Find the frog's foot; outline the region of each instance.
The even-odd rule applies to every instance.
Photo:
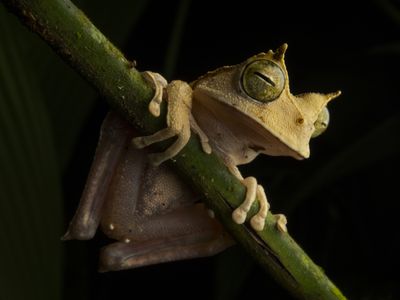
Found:
[[[149,104],[149,110],[152,115],[156,117],[160,116],[160,106],[162,101],[163,93],[164,88],[168,85],[167,81],[163,76],[158,73],[150,72],[151,71],[146,71],[141,74],[143,74],[143,78],[153,87],[154,91],[154,95],[152,99]]]
[[[242,224],[246,221],[247,214],[256,198],[258,199],[260,205],[260,209],[258,213],[251,218],[250,223],[253,229],[257,231],[263,230],[265,224],[265,220],[270,207],[266,197],[265,192],[262,186],[257,184],[256,178],[252,177],[248,177],[242,180],[242,182],[246,187],[247,189],[245,201],[237,208],[233,211],[232,215],[232,219],[238,224]]]

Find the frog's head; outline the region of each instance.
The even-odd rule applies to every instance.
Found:
[[[290,93],[288,75],[284,60],[287,44],[284,44],[275,51],[271,50],[265,53],[261,53],[250,58],[238,65],[220,68],[201,77],[193,84],[194,92],[202,98],[213,99],[230,106],[245,116],[241,121],[248,128],[253,129],[254,135],[253,140],[255,148],[260,152],[270,155],[281,155],[290,156],[300,159],[309,158],[309,144],[310,138],[319,135],[326,129],[329,119],[329,114],[326,107],[328,102],[340,95],[340,91],[328,94],[314,93],[306,93],[295,96]]]

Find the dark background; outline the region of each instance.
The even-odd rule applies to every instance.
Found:
[[[284,212],[289,218],[288,228],[292,235],[313,259],[350,299],[399,299],[399,250],[398,217],[399,129],[400,7],[399,1],[217,1],[81,1],[75,2],[92,20],[129,58],[138,61],[138,69],[162,72],[168,79],[177,78],[189,81],[206,72],[220,66],[239,63],[254,54],[276,48],[285,41],[289,44],[286,60],[292,93],[342,91],[343,95],[330,104],[331,123],[326,133],[311,142],[311,158],[306,161],[298,161],[288,158],[259,157],[255,162],[242,168],[244,173],[256,176],[267,192],[274,212]],[[13,15],[0,7],[0,299],[137,299],[163,297],[178,299],[240,299],[260,296],[270,299],[291,299],[238,245],[215,257],[172,263],[133,270],[102,274],[96,272],[99,247],[109,242],[100,234],[91,242],[63,242],[59,240],[76,208],[94,152],[100,124],[107,111],[105,101],[98,98],[96,92],[67,66],[36,36],[25,29]]]

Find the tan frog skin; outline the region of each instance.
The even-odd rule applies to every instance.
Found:
[[[156,90],[148,110],[155,116],[159,116],[161,101],[166,100],[168,105],[167,128],[145,137],[138,136],[127,122],[112,113],[104,121],[95,157],[79,207],[64,238],[69,239],[91,239],[100,223],[104,233],[116,242],[102,249],[99,268],[104,271],[124,269],[171,261],[216,254],[234,243],[217,221],[209,216],[203,204],[199,203],[199,197],[184,184],[163,162],[177,155],[189,140],[192,131],[199,136],[204,152],[218,155],[229,169],[247,188],[245,201],[232,212],[232,220],[238,224],[244,223],[253,202],[258,199],[260,206],[259,212],[251,218],[250,223],[254,230],[261,231],[264,227],[269,205],[263,188],[254,177],[243,178],[236,165],[249,163],[260,153],[275,156],[289,156],[299,159],[309,158],[309,138],[319,135],[327,128],[329,116],[326,106],[329,101],[340,95],[340,91],[331,94],[307,93],[295,96],[290,93],[288,76],[284,61],[287,45],[284,44],[274,52],[261,53],[250,58],[238,65],[223,67],[202,76],[190,84],[177,80],[168,83],[160,74],[149,72],[142,73]],[[165,152],[148,154],[145,147],[154,143],[174,137],[175,141]],[[282,232],[286,231],[286,217],[278,213],[276,217],[276,229]]]

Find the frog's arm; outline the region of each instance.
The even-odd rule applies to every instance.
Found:
[[[190,118],[189,120],[192,102],[192,89],[188,84],[182,81],[172,81],[166,88],[168,100],[167,127],[149,136],[137,137],[132,140],[134,146],[140,149],[157,142],[159,142],[176,136],[177,138],[175,142],[167,149],[163,152],[148,155],[150,162],[154,165],[158,165],[167,160],[177,155],[180,151],[187,143],[190,137]],[[157,103],[157,92],[150,103]]]
[[[173,137],[177,137],[176,141],[168,148],[163,152],[149,155],[149,159],[152,164],[156,166],[169,159],[177,155],[187,143],[191,135],[190,129],[193,127],[194,131],[199,135],[203,149],[207,153],[211,153],[211,149],[208,143],[207,137],[197,124],[191,114],[192,102],[192,96],[193,92],[189,84],[183,81],[176,80],[166,85],[166,81],[160,74],[146,71],[143,77],[150,82],[155,87],[155,93],[149,105],[149,111],[155,116],[159,116],[160,109],[160,105],[162,101],[164,86],[166,91],[168,102],[167,123],[167,127],[149,136],[137,137],[132,140],[135,147],[140,149],[152,144],[166,140]]]

